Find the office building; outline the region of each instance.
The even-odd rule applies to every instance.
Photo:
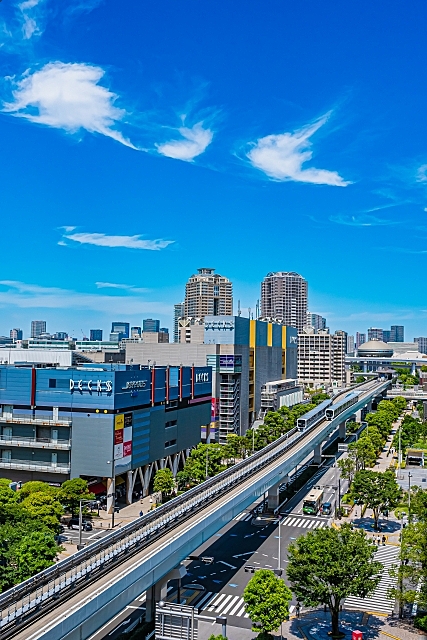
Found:
[[[186,285],[184,307],[184,316],[187,318],[197,318],[203,320],[206,315],[217,315],[221,316],[233,314],[233,294],[231,281],[225,277],[215,273],[215,269],[209,268],[199,268],[197,274],[191,276]]]
[[[205,332],[204,323],[202,320],[195,318],[183,318],[179,320],[179,343],[196,344],[203,344]]]
[[[298,381],[303,384],[312,388],[327,387],[345,387],[346,376],[345,371],[345,358],[347,346],[347,334],[343,331],[337,331],[331,335],[328,330],[321,330],[317,331],[310,327],[305,327],[302,332],[298,334]]]
[[[308,312],[307,315],[307,326],[311,326],[316,330],[322,329],[326,329],[326,318],[325,318],[318,314],[310,312]]]
[[[307,281],[300,275],[294,272],[270,272],[264,279],[261,285],[261,317],[273,321],[282,323],[288,326],[295,327],[299,333],[307,323],[308,288]]]
[[[90,341],[102,341],[103,339],[103,330],[101,329],[91,329],[90,332]]]
[[[108,364],[90,366],[66,367],[0,365],[0,472],[3,477],[21,481],[36,480],[59,483],[70,478],[81,477],[88,481],[90,490],[96,493],[110,493],[114,477],[119,484],[126,482],[128,503],[132,501],[132,492],[137,488],[147,494],[154,470],[168,464],[175,474],[185,459],[188,450],[199,442],[201,425],[210,423],[212,375],[210,367],[145,367]]]
[[[32,338],[36,338],[40,336],[42,334],[46,333],[46,321],[36,320],[31,322],[31,336]]]
[[[142,329],[140,326],[135,326],[130,328],[130,338],[132,339],[141,337]]]
[[[417,337],[419,338],[414,338],[414,343],[415,341],[418,345],[418,350],[420,353],[427,354],[427,337]]]
[[[369,328],[367,333],[368,339],[368,341],[377,340],[383,341],[383,329],[379,328]]]
[[[208,365],[213,367],[213,385],[212,414],[210,428],[202,431],[202,438],[225,443],[228,433],[244,434],[258,417],[261,410],[261,387],[268,382],[287,379],[295,379],[297,368],[297,336],[296,329],[279,324],[228,315],[226,316],[206,316],[203,324],[191,325],[204,332],[204,339],[188,343],[150,344],[134,341],[126,341],[126,363],[130,363],[147,365],[154,362],[158,365]]]
[[[61,340],[63,341],[68,340],[68,335],[66,332],[62,332],[60,331],[51,335],[51,339],[56,340]],[[87,340],[89,339],[87,338],[83,338]]]
[[[391,341],[392,335],[392,334],[391,330],[383,330],[382,334],[382,338],[383,342],[387,343]]]
[[[172,340],[176,343],[180,341],[179,338],[179,320],[184,317],[185,313],[185,306],[183,302],[174,305],[174,340]]]
[[[360,345],[365,343],[366,341],[366,334],[364,333],[356,332],[356,349],[358,349]]]
[[[110,340],[116,341],[115,339],[116,333],[118,336],[118,341],[129,338],[129,334],[130,324],[125,322],[113,322],[112,325],[111,334],[115,334],[114,338],[110,338]]]
[[[348,335],[347,338],[346,354],[354,354],[355,350],[355,343],[354,336],[352,335]]]
[[[390,342],[404,342],[404,326],[400,325],[392,325],[391,328],[391,333]]]
[[[10,330],[10,337],[14,343],[15,342],[23,339],[23,333],[22,329],[16,328]]]
[[[143,319],[142,329],[144,333],[147,332],[159,332],[160,328],[160,320],[158,320],[149,318],[147,319]]]

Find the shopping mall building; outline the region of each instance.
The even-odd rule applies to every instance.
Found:
[[[136,365],[110,364],[61,367],[25,363],[12,365],[0,365],[0,476],[16,481],[44,480],[57,485],[70,478],[81,477],[89,480],[91,491],[103,493],[116,477],[116,484],[126,483],[126,495],[129,503],[135,489],[147,492],[155,470],[169,466],[175,474],[191,448],[200,441],[201,427],[210,423],[212,387],[212,368],[195,366],[153,367]]]

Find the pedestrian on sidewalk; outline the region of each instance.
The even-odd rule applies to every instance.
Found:
[[[143,515],[143,511],[141,510],[139,514],[140,517],[144,516]]]
[[[301,602],[297,601],[296,608],[295,607],[296,617],[299,618],[300,616],[300,603]]]
[[[382,538],[382,543],[384,547],[386,543],[386,541],[387,539],[385,535],[383,535]]]

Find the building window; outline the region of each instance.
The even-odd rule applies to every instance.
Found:
[[[165,428],[170,428],[168,427],[176,426],[177,424],[177,420],[175,419],[176,420],[172,420],[165,423]]]
[[[177,441],[178,440],[175,439],[165,442],[165,448],[171,447],[176,445]]]
[[[57,383],[56,379],[49,379],[49,388],[56,388],[56,381]]]

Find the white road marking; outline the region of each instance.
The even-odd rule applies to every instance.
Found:
[[[219,561],[218,562],[218,563],[222,563],[224,565],[229,567],[230,568],[234,569],[238,568],[222,560],[221,560]]]

